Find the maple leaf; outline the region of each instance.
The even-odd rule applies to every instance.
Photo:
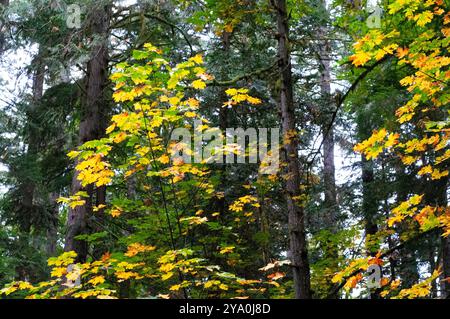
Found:
[[[362,274],[360,273],[356,275],[349,278],[344,286],[345,289],[348,290],[349,290],[356,287],[356,286],[362,279]]]
[[[147,246],[140,243],[134,243],[130,245],[129,244],[127,252],[124,255],[128,257],[132,257],[142,252],[147,252],[155,250],[157,248],[154,246]]]
[[[267,275],[267,278],[275,281],[277,280],[285,277],[285,273],[281,272],[277,272]]]
[[[88,283],[93,284],[91,285],[96,286],[105,282],[105,278],[102,276],[97,276],[88,281]]]
[[[101,261],[104,262],[108,261],[111,257],[111,253],[109,252],[107,252],[103,254],[101,258]]]
[[[193,57],[189,59],[197,64],[203,64],[203,58],[201,54],[198,54]]]
[[[166,154],[162,155],[161,157],[159,157],[158,161],[162,163],[163,164],[168,164],[170,161],[170,159],[168,155]]]
[[[222,254],[230,253],[236,248],[233,246],[227,246],[229,247],[225,247],[221,249],[219,253]]]
[[[195,116],[198,115],[194,112],[190,111],[187,112],[186,111],[184,115],[189,118],[197,117]]]
[[[382,266],[384,263],[382,259],[380,258],[381,256],[381,252],[378,252],[375,257],[373,257],[368,260],[368,264],[371,265],[375,264],[376,265]]]
[[[110,211],[110,215],[113,217],[118,217],[122,214],[122,210],[118,208],[114,208]]]
[[[161,279],[164,281],[170,279],[174,274],[173,272],[169,272],[164,274],[161,276]]]
[[[66,268],[64,267],[56,267],[52,269],[51,274],[52,277],[62,277],[65,273],[66,275]]]
[[[422,27],[432,21],[434,15],[432,11],[427,10],[423,12],[415,16],[414,15],[414,19],[417,23],[417,25]]]
[[[409,52],[409,50],[410,49],[406,48],[399,47],[398,49],[397,47],[397,52],[396,56],[400,59],[401,59],[406,56]]]
[[[80,153],[79,151],[72,151],[68,153],[67,156],[72,159],[76,158]]]
[[[358,51],[360,52],[357,52],[349,58],[355,66],[362,66],[371,60],[371,56],[369,53],[362,51]]]
[[[228,286],[222,283],[222,284],[219,285],[219,289],[224,290],[228,290]]]
[[[206,83],[200,79],[196,80],[192,82],[192,87],[196,89],[200,89],[201,90],[206,88]]]
[[[169,290],[174,291],[179,291],[177,290],[181,289],[181,285],[179,284],[175,285],[174,285],[169,288]]]

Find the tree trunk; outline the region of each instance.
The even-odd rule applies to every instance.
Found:
[[[335,231],[336,221],[337,200],[335,174],[334,148],[334,131],[332,126],[329,130],[329,125],[331,121],[330,115],[335,109],[334,100],[332,99],[331,92],[331,68],[330,64],[331,46],[330,41],[326,40],[325,38],[328,32],[326,27],[321,27],[319,31],[320,45],[319,51],[320,65],[320,85],[322,100],[324,104],[324,108],[326,115],[322,124],[323,138],[323,154],[324,158],[323,167],[323,173],[325,196],[324,203],[325,215],[324,217],[326,226]],[[323,1],[324,10],[327,10],[326,5]]]
[[[5,34],[6,32],[5,27],[4,27],[2,22],[0,20],[0,56],[4,51],[6,46],[5,43],[6,42],[4,33]],[[0,0],[0,6],[7,7],[9,4],[9,0]]]
[[[398,273],[402,281],[402,288],[409,288],[413,285],[418,282],[420,278],[418,268],[415,249],[415,245],[407,243],[404,248],[399,251],[399,264]],[[398,166],[396,169],[396,175],[398,187],[397,194],[397,205],[407,200],[409,192],[408,187],[412,182],[411,177],[407,175],[402,167]],[[408,228],[408,221],[403,222],[399,225],[398,230],[399,234],[401,234],[409,231]]]
[[[450,237],[444,237],[441,239],[442,251],[442,257],[443,279],[448,279],[444,281],[443,280],[442,289],[442,297],[448,299],[450,299],[450,284],[449,280],[450,276]]]
[[[48,256],[55,256],[57,248],[58,231],[59,211],[58,206],[56,203],[59,194],[55,193],[49,193],[49,200],[51,208],[51,219],[47,231],[47,236],[46,251]]]
[[[43,92],[45,66],[42,60],[42,49],[39,47],[39,52],[32,62],[32,67],[33,71],[32,78],[32,100],[27,111],[27,122],[31,124],[27,133],[27,140],[26,138],[27,148],[26,154],[30,159],[35,157],[39,149],[39,134],[35,132],[33,123]],[[19,241],[26,245],[28,245],[27,241],[32,229],[32,224],[37,212],[34,202],[36,182],[33,178],[27,178],[19,185],[21,201],[20,200],[18,211],[26,217],[21,218],[20,230],[22,231]],[[27,267],[21,263],[16,268],[16,280],[26,280],[29,275]]]
[[[322,26],[320,26],[317,34],[319,39],[319,49],[320,85],[322,108],[324,115],[321,123],[323,135],[323,175],[324,199],[320,223],[327,230],[332,234],[337,233],[337,209],[338,209],[336,188],[334,152],[335,151],[333,126],[329,127],[332,120],[330,116],[335,109],[334,100],[331,95],[331,43],[326,38],[328,35],[326,23],[328,23],[328,14],[325,1],[321,1],[322,8],[327,17]],[[329,261],[329,268],[333,274],[338,271],[338,253],[337,248],[333,241],[329,240],[325,245],[324,252],[324,258]],[[330,281],[330,288],[334,286]],[[333,298],[339,298],[337,294]]]
[[[378,245],[373,246],[370,238],[378,232],[378,226],[376,221],[378,210],[378,203],[376,195],[374,191],[374,171],[373,162],[366,159],[364,155],[362,155],[362,178],[363,196],[362,209],[364,221],[364,227],[366,239],[366,254],[369,256],[375,256],[379,249]],[[379,294],[375,291],[370,291],[370,299],[379,299]]]
[[[378,227],[376,222],[376,218],[378,210],[378,202],[374,192],[374,173],[373,162],[366,159],[364,155],[362,157],[362,174],[363,196],[363,200],[362,207],[365,225],[365,231],[366,235],[373,235],[377,233]],[[374,255],[378,251],[378,247],[370,247],[370,245],[365,247],[369,255]]]
[[[428,246],[429,252],[428,260],[429,266],[429,272],[432,273],[436,268],[437,263],[436,262],[436,246],[432,243],[430,242]],[[430,295],[431,298],[436,298],[438,294],[437,292],[438,290],[437,282],[434,280],[431,284]]]
[[[79,131],[79,143],[82,144],[88,141],[100,138],[103,134],[106,120],[107,103],[105,100],[105,91],[108,81],[108,33],[110,18],[110,5],[97,4],[92,10],[89,18],[92,32],[92,37],[95,42],[92,47],[92,54],[87,66],[86,91]],[[88,249],[87,245],[85,241],[79,241],[74,238],[78,235],[87,233],[87,220],[92,210],[93,203],[99,204],[104,202],[105,188],[94,189],[93,185],[84,188],[78,180],[78,172],[75,172],[72,182],[72,193],[74,194],[80,191],[86,191],[90,197],[86,200],[86,204],[69,210],[67,223],[68,229],[65,245],[65,251],[74,251],[78,254],[77,261],[81,262],[86,260]]]
[[[424,185],[426,188],[424,189],[425,195],[425,203],[432,206],[440,207],[445,210],[448,204],[447,197],[448,176],[433,182],[430,186],[430,180],[424,180]],[[450,237],[441,237],[442,270],[442,279],[450,278]],[[442,298],[450,299],[450,283],[444,280],[441,283]]]
[[[290,246],[290,255],[292,264],[295,295],[296,299],[311,299],[310,282],[310,272],[308,260],[307,246],[305,230],[305,220],[303,207],[299,205],[297,201],[300,194],[301,178],[298,157],[298,144],[295,115],[294,111],[291,59],[289,49],[289,33],[286,0],[276,0],[274,4],[277,16],[279,69],[281,80],[280,94],[278,103],[281,114],[283,141],[282,152],[287,165],[286,168],[286,177],[285,189],[288,213],[288,223]]]
[[[43,95],[43,91],[45,74],[45,65],[43,61],[43,50],[41,46],[37,55],[33,60],[32,65],[33,70],[32,85],[32,102],[28,111],[29,123],[34,123],[38,110],[40,101]],[[23,194],[22,192],[23,200],[22,204],[24,208],[24,212],[31,216],[27,220],[31,223],[33,218],[31,218],[32,214],[35,214],[34,203],[34,195],[36,187],[35,180],[30,179],[22,186]],[[39,138],[39,132],[36,132],[35,126],[31,125],[28,133],[27,144],[27,155],[34,159],[39,150],[40,139]],[[31,226],[29,223],[26,227],[28,231]]]

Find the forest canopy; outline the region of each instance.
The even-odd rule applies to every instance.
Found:
[[[450,298],[450,209],[449,205],[450,131],[450,1],[442,0],[96,0],[0,0],[0,299],[443,299]]]

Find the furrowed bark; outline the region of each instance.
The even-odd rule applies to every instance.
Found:
[[[364,230],[366,238],[366,254],[369,256],[375,256],[379,249],[378,245],[373,246],[370,240],[378,231],[378,226],[376,220],[378,209],[378,203],[377,198],[374,191],[374,171],[373,162],[366,159],[364,155],[362,155],[362,176],[363,198],[362,207],[364,222]],[[379,299],[379,294],[375,291],[370,291],[370,299]]]
[[[92,10],[89,18],[94,41],[91,56],[87,66],[86,89],[85,100],[83,104],[82,116],[79,129],[79,143],[82,144],[88,141],[100,138],[104,134],[105,118],[107,103],[104,95],[108,80],[108,32],[110,20],[110,5],[97,4]],[[100,204],[104,202],[105,194],[105,187],[95,189],[93,186],[83,187],[78,179],[78,172],[75,172],[72,182],[72,193],[74,194],[80,191],[86,191],[89,196],[84,205],[69,210],[67,225],[68,230],[65,243],[65,251],[74,251],[78,254],[77,261],[82,262],[86,260],[88,249],[86,242],[75,239],[77,235],[88,233],[87,225],[87,221],[92,209],[93,204]]]
[[[288,213],[288,223],[290,246],[290,251],[293,273],[293,278],[295,294],[295,298],[300,299],[311,299],[310,282],[310,276],[305,229],[305,224],[304,211],[302,206],[298,204],[298,196],[301,195],[301,179],[298,155],[298,144],[296,126],[293,98],[293,89],[291,63],[291,58],[289,50],[289,33],[287,9],[285,0],[275,0],[274,5],[277,17],[278,43],[279,70],[281,85],[279,99],[279,107],[281,114],[283,141],[282,151],[286,165],[286,176],[285,189]]]

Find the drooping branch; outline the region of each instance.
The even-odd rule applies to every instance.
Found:
[[[274,67],[278,65],[279,59],[275,59],[275,61],[269,66],[264,68],[258,69],[252,72],[246,74],[242,74],[228,80],[217,80],[215,79],[207,82],[208,87],[209,86],[229,86],[234,84],[242,80],[248,80],[262,75],[271,71]]]
[[[325,138],[329,133],[333,126],[339,112],[342,106],[350,94],[358,87],[359,83],[365,79],[367,75],[371,73],[376,67],[389,60],[390,56],[386,56],[379,60],[370,66],[365,69],[355,80],[349,88],[343,95],[337,96],[336,107],[332,115],[330,122],[327,127],[327,129],[322,133]],[[323,138],[316,152],[313,153],[313,158],[309,162],[309,164],[313,164],[322,147],[325,139]]]
[[[175,24],[159,16],[147,13],[146,13],[142,15],[146,18],[156,20],[161,23],[165,24],[170,27],[173,29],[171,30],[177,30],[183,37],[185,41],[189,47],[191,55],[192,57],[194,54],[194,50],[192,45],[187,34],[186,34],[184,30],[183,30]],[[139,19],[133,19],[133,18],[141,16],[140,15],[139,11],[134,13],[127,16],[127,17],[112,24],[110,28],[113,29],[118,29],[131,24],[139,21]]]

